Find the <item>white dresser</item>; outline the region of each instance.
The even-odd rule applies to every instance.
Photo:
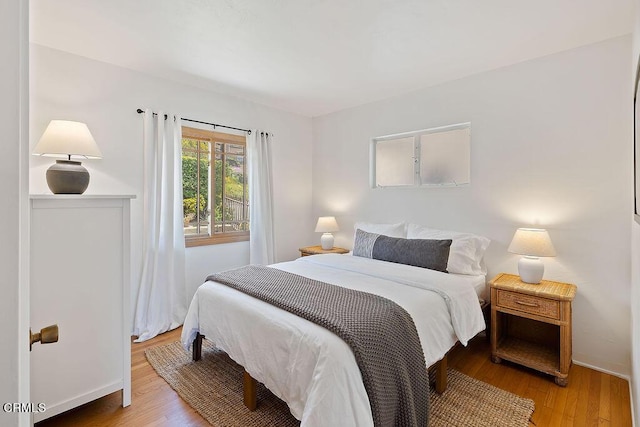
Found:
[[[34,422],[42,420],[116,391],[122,390],[122,405],[129,406],[131,399],[130,331],[130,200],[136,196],[118,195],[31,195],[31,242],[30,275],[31,327],[34,332],[53,323],[59,325],[59,342],[51,344],[34,344],[31,354],[31,402],[46,403],[46,411],[34,415]]]

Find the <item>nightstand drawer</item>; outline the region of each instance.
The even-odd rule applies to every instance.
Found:
[[[560,310],[559,301],[513,292],[502,290],[497,290],[497,305],[503,307],[509,308],[541,316],[559,320],[560,318]]]

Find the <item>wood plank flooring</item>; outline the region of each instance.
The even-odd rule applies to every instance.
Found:
[[[575,365],[571,367],[568,386],[564,388],[556,386],[551,377],[504,362],[498,365],[489,362],[490,346],[483,337],[478,337],[466,348],[460,346],[452,351],[449,362],[450,366],[470,376],[521,396],[534,399],[536,408],[532,418],[532,424],[538,427],[555,426],[605,426],[622,427],[631,426],[630,400],[628,382],[623,379]],[[120,391],[60,415],[36,424],[37,427],[68,426],[96,427],[109,426],[209,426],[207,422],[181,399],[153,369],[146,360],[144,352],[149,347],[166,344],[179,340],[181,330],[177,329],[140,344],[132,344],[132,405],[121,409]]]

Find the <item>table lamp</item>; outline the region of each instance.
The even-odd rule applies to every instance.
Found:
[[[545,229],[525,228],[518,228],[508,249],[508,252],[524,255],[519,261],[518,265],[518,269],[521,280],[526,283],[537,284],[541,282],[544,272],[544,265],[539,257],[551,257],[556,256],[556,253],[548,233]]]
[[[334,242],[334,237],[331,233],[339,230],[335,217],[331,216],[326,217],[319,217],[316,225],[315,232],[322,232],[323,234],[321,237],[321,247],[325,250],[329,250],[333,248]]]
[[[102,155],[86,124],[80,122],[60,120],[51,120],[35,148],[32,154],[51,157],[66,157],[66,160],[59,160],[47,170],[46,175],[47,183],[51,191],[55,194],[82,194],[88,186],[90,178],[89,172],[82,165],[80,161],[72,161],[70,157],[75,156],[87,159],[101,159]]]

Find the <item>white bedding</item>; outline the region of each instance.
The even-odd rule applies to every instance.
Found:
[[[464,280],[468,280],[471,285],[473,286],[478,298],[484,301],[487,301],[487,292],[486,275],[469,276],[471,275],[453,275],[460,277]]]
[[[303,427],[340,426],[374,426],[368,399],[359,370],[352,352],[346,343],[329,331],[309,321],[223,285],[207,282],[198,288],[187,314],[182,333],[182,344],[188,351],[197,332],[206,336],[257,379],[288,404],[292,414],[300,420]],[[402,306],[412,317],[419,335],[428,367],[441,359],[458,340],[465,345],[470,338],[485,328],[475,287],[480,281],[478,276],[451,275],[421,268],[358,257],[326,254],[300,258],[295,261],[277,264],[272,267],[326,282],[379,295],[392,300]]]

